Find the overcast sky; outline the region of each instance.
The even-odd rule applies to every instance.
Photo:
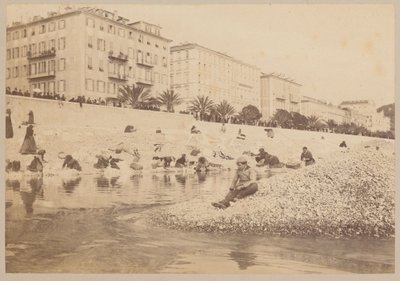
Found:
[[[335,4],[315,5],[295,4],[211,5],[109,5],[89,5],[113,11],[133,21],[143,20],[162,26],[162,36],[173,40],[171,46],[184,42],[193,42],[227,54],[237,59],[259,67],[264,72],[282,73],[303,85],[301,89],[302,95],[322,99],[337,105],[344,100],[373,99],[378,106],[394,102],[394,6],[386,4],[339,5]],[[59,9],[57,5],[25,5],[8,5],[7,10],[7,22],[28,18],[36,14],[45,15],[47,11]]]

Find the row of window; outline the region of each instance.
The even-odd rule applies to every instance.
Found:
[[[259,80],[261,75],[257,72],[256,72],[252,75],[250,75],[254,73],[243,72],[237,69],[233,69],[233,71],[227,70],[223,68],[205,64],[201,65],[199,64],[198,68],[198,72],[201,73],[206,76],[218,76],[220,81],[222,76],[223,78],[221,79],[226,79],[225,76],[233,76],[231,77],[238,75],[242,76],[244,80],[250,80],[255,82]],[[176,71],[177,72],[184,70],[188,70],[189,68],[189,63],[190,62],[187,61],[183,62],[179,62],[171,63],[170,67],[171,71],[172,72]]]
[[[21,66],[17,66],[10,68],[6,68],[6,77],[7,79],[27,76],[32,75],[34,75],[44,73],[48,73],[52,72],[56,70],[61,71],[65,70],[66,66],[66,62],[65,58],[61,58],[57,60],[57,68],[56,65],[56,60],[52,60],[36,62]]]
[[[198,57],[201,62],[198,63],[208,67],[239,68],[241,72],[245,72],[253,76],[259,76],[259,71],[253,67],[233,61],[229,59],[226,59],[216,54],[211,54],[213,53],[198,51]],[[178,64],[180,60],[185,60],[189,59],[189,50],[182,51],[175,51],[171,52],[171,61]]]
[[[48,32],[52,32],[56,30],[57,24],[58,26],[58,30],[64,29],[66,25],[66,24],[65,20],[60,20],[59,19],[58,24],[54,21],[49,23],[43,23],[38,26],[33,26],[29,28],[30,29],[25,28],[21,30],[16,30],[12,32],[7,32],[7,41],[13,40],[17,40],[20,38],[25,38],[28,36],[33,36],[38,33],[38,34],[42,34]]]
[[[144,52],[141,50],[136,50],[136,60],[141,63],[147,63],[153,65],[158,65],[158,56],[159,55],[155,54],[154,55],[149,52]],[[108,51],[113,54],[115,53],[116,51],[115,56],[119,57],[122,55],[126,55],[122,50],[122,46],[119,50],[115,50],[113,41],[109,41],[109,47],[107,51]],[[106,41],[103,39],[98,38],[97,41],[97,50],[104,51],[106,51]],[[132,59],[135,59],[135,50],[130,47],[126,50],[128,50],[127,56]],[[88,39],[88,47],[90,48],[94,48],[93,41],[93,37],[89,36]],[[168,62],[166,56],[162,57],[162,64],[163,68],[168,66]]]
[[[47,51],[52,50],[56,50],[56,41],[57,40],[53,39],[46,42],[47,41],[42,41],[38,43],[32,43],[28,45],[25,45],[21,47],[10,48],[6,50],[7,54],[7,60],[14,59],[25,57],[29,55],[34,56],[43,54]],[[58,50],[64,50],[66,47],[66,38],[64,37],[60,37],[57,41],[58,45],[57,43]]]
[[[125,37],[132,40],[135,40],[134,32],[131,30],[126,30],[123,28],[114,26],[113,24],[109,24],[105,25],[103,21],[98,24],[99,26],[99,30],[102,31],[107,32],[111,34],[121,36],[119,37],[125,38]],[[142,33],[137,36],[137,42],[142,43],[146,42],[146,44],[151,46],[153,44],[144,37]],[[92,18],[87,18],[86,21],[86,25],[89,27],[95,28],[96,27],[96,23],[94,19]],[[154,33],[155,34],[159,36],[160,36],[160,32],[157,28]],[[159,44],[155,43],[154,43],[154,47],[159,48]],[[163,45],[163,50],[167,50],[167,46]],[[152,30],[146,30],[146,32],[150,32]]]
[[[66,90],[66,81],[64,80],[59,80],[57,81],[52,81],[46,82],[34,83],[30,85],[31,91],[33,91],[33,89],[41,89],[43,93],[50,92],[50,93],[61,92],[65,92]]]

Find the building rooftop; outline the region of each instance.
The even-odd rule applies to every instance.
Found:
[[[140,20],[142,21],[138,21],[131,23],[127,24],[130,25],[135,25],[143,23],[149,25],[156,27],[161,29],[162,27],[156,24],[154,24],[144,21]]]
[[[224,53],[217,51],[211,49],[200,45],[196,43],[182,43],[182,44],[174,46],[173,45],[170,49],[171,53],[173,51],[178,51],[188,49],[198,48],[202,49],[216,53],[221,56],[225,57],[237,62],[259,70],[260,69],[256,66],[246,63]]]
[[[63,9],[63,11],[59,10],[58,12],[50,11],[47,14],[47,18],[39,15],[31,17],[27,22],[20,21],[16,21],[12,22],[11,26],[7,24],[7,30],[11,30],[16,29],[21,27],[35,24],[41,21],[49,21],[55,18],[77,13],[85,13],[92,14],[104,18],[113,22],[124,26],[128,28],[143,32],[163,39],[171,42],[172,40],[163,37],[159,34],[154,33],[135,27],[141,23],[143,23],[161,29],[161,27],[157,25],[148,23],[144,21],[137,21],[129,24],[129,19],[118,15],[118,12],[116,11],[111,12],[103,9],[92,7],[85,7],[75,8],[68,6]]]
[[[342,105],[347,105],[362,104],[369,104],[374,105],[374,102],[370,100],[355,100],[351,101],[344,101],[339,104]]]
[[[301,102],[313,102],[321,104],[328,105],[327,101],[317,99],[312,97],[304,96],[303,95]]]
[[[284,74],[280,73],[275,73],[274,72],[267,74],[263,73],[261,74],[261,78],[265,78],[272,77],[283,80],[287,82],[292,83],[297,85],[302,86],[302,85],[298,83],[293,79],[289,77],[286,77]]]

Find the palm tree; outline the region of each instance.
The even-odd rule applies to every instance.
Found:
[[[233,115],[234,115],[236,109],[225,100],[224,100],[215,106],[215,111],[222,119],[224,123],[226,122],[227,118],[228,118]]]
[[[181,104],[183,101],[180,97],[178,93],[174,93],[173,89],[172,91],[167,90],[165,91],[157,97],[157,99],[160,105],[165,105],[167,109],[168,112],[174,112],[174,106],[177,105]]]
[[[310,129],[317,129],[319,125],[319,118],[317,116],[313,115],[312,114],[309,118],[308,116],[308,125]]]
[[[155,101],[155,99],[151,97],[150,89],[140,86],[136,86],[133,84],[131,88],[127,85],[123,85],[119,89],[118,98],[120,102],[129,105],[133,108],[142,108],[146,106],[153,105],[154,105]]]
[[[329,119],[327,122],[327,124],[329,128],[332,132],[335,131],[338,126],[338,125],[333,119]]]
[[[195,112],[200,114],[200,120],[203,120],[205,114],[208,114],[214,107],[214,102],[207,96],[198,96],[189,103],[191,104],[188,108],[189,111]]]

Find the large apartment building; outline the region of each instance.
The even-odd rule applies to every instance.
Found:
[[[275,113],[277,109],[282,109],[286,110],[290,112],[296,112],[300,113],[300,106],[301,98],[300,89],[301,85],[290,79],[276,74],[273,73],[269,74],[262,74],[260,79],[261,103],[261,112],[264,120],[269,120]]]
[[[340,124],[349,120],[349,113],[344,110],[325,101],[314,98],[313,97],[303,96],[301,102],[301,112],[304,116],[309,117],[313,116],[317,117],[322,121],[326,122],[329,120],[333,120],[336,124]]]
[[[171,47],[171,61],[170,65],[171,77],[171,88],[183,98],[184,103],[179,107],[183,109],[187,107],[191,100],[199,96],[207,96],[216,103],[226,99],[238,112],[244,107],[250,104],[255,106],[260,109],[260,70],[256,67],[235,59],[227,55],[193,43],[188,43]]]
[[[375,103],[371,100],[357,100],[353,101],[343,101],[338,107],[352,111],[354,116],[358,116],[358,119],[352,118],[351,121],[357,124],[358,123],[366,128],[371,131],[386,131],[390,130],[390,118],[384,116],[383,111],[378,114]],[[365,116],[360,119],[359,116]]]
[[[6,49],[6,86],[23,90],[31,90],[38,88],[45,92],[54,92],[70,97],[82,95],[89,97],[117,97],[119,86],[135,84],[150,88],[153,95],[170,88],[169,75],[170,40],[162,37],[160,31],[161,27],[141,21],[130,23],[128,19],[111,12],[102,9],[88,8],[79,9],[67,9],[61,13],[49,12],[47,17],[35,17],[27,23],[15,22],[7,28]]]

